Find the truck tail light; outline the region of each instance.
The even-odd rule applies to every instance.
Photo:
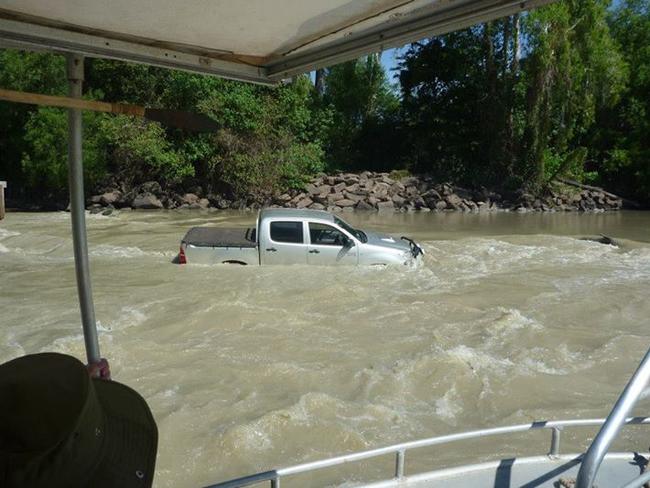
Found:
[[[185,253],[182,245],[181,245],[179,253],[178,260],[179,264],[187,264],[187,261]]]

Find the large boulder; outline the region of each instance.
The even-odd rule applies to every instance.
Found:
[[[192,193],[185,193],[181,198],[181,204],[193,205],[198,203],[199,202],[199,198],[196,194]]]
[[[319,193],[321,195],[325,195],[329,194],[331,190],[331,186],[326,184],[324,184],[318,187]]]
[[[359,179],[359,176],[355,174],[352,173],[342,174],[343,181],[347,184],[345,185],[351,185],[355,183],[358,183]]]
[[[460,207],[462,200],[459,196],[453,193],[449,195],[448,194],[445,198],[446,203],[447,202],[448,206],[450,206],[453,208]]]
[[[372,180],[368,180],[364,182],[360,182],[360,189],[367,193],[368,192],[372,190],[375,186],[375,182]]]
[[[347,199],[343,199],[336,201],[336,205],[342,208],[350,207],[354,207],[355,206],[357,202],[353,200]]]
[[[122,197],[122,193],[118,190],[112,190],[114,191],[107,192],[101,195],[99,201],[102,205],[106,206],[111,205],[115,205]]]
[[[391,201],[381,201],[377,203],[377,209],[381,211],[382,210],[393,210],[395,207],[393,202]]]
[[[118,208],[131,208],[133,204],[133,201],[137,194],[135,191],[132,190],[123,194],[113,205]]]
[[[307,184],[305,187],[305,192],[311,196],[317,195],[321,193],[320,188],[313,184]]]
[[[419,191],[417,187],[413,185],[410,185],[406,187],[406,195],[410,197],[414,197],[418,195],[419,193]]]
[[[291,206],[295,207],[300,201],[306,198],[308,198],[306,194],[304,193],[299,193],[293,197],[289,202],[290,206]]]
[[[154,195],[150,193],[143,193],[137,195],[134,199],[132,204],[133,208],[138,209],[162,209],[163,205],[161,201]]]
[[[332,193],[327,195],[327,199],[328,203],[333,204],[333,203],[338,201],[344,199],[344,195],[342,193],[336,192],[337,193]]]
[[[285,193],[281,195],[276,197],[275,199],[275,203],[282,205],[290,201],[292,198],[289,194]]]
[[[363,200],[359,200],[355,207],[358,210],[373,210],[375,209],[373,205],[370,204]]]
[[[319,194],[312,197],[312,199],[316,202],[317,202],[326,206],[329,202],[327,197],[328,195],[323,194]]]
[[[392,202],[396,205],[394,206],[400,207],[405,204],[405,199],[399,195],[397,194],[396,194],[392,196]]]
[[[345,191],[344,194],[346,199],[351,200],[357,202],[364,200],[364,196],[352,193]]]
[[[374,187],[372,191],[379,197],[382,197],[388,194],[389,187],[387,183],[381,182],[382,183],[377,183]]]
[[[312,199],[306,196],[297,201],[296,204],[296,208],[305,208],[313,204],[314,203]]]
[[[435,209],[439,211],[444,210],[447,208],[447,202],[444,200],[439,200],[439,201],[435,203]]]
[[[359,184],[357,183],[351,183],[353,184],[348,184],[345,189],[345,191],[352,193],[353,193],[359,190]]]
[[[437,202],[442,199],[441,195],[434,189],[430,189],[421,195],[421,196],[427,204],[431,208],[435,207],[436,202]]]
[[[425,208],[429,209],[426,202],[422,197],[418,196],[414,198],[413,197],[412,202],[413,206],[418,210]]]

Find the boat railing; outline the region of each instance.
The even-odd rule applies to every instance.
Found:
[[[548,454],[551,458],[560,456],[561,438],[561,433],[567,428],[596,426],[605,425],[607,419],[577,419],[573,420],[544,421],[471,431],[411,441],[375,449],[347,454],[331,458],[268,471],[211,485],[205,488],[241,488],[266,481],[270,482],[271,488],[280,488],[280,480],[284,477],[351,463],[381,456],[393,454],[395,464],[394,479],[400,479],[405,477],[405,460],[407,451],[414,449],[485,437],[537,430],[550,430],[550,443]],[[623,419],[621,425],[650,425],[650,417],[631,417]],[[649,478],[643,476],[622,488],[634,488],[642,486]]]
[[[642,488],[646,483],[650,482],[650,472],[646,472],[622,487],[623,488]]]
[[[576,488],[591,488],[595,480],[598,469],[610,446],[625,423],[627,417],[643,394],[650,380],[650,350],[648,350],[635,372],[624,389],[600,430],[589,447],[582,461],[576,482]]]

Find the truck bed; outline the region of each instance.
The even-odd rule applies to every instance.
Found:
[[[226,247],[255,248],[257,244],[256,233],[256,228],[230,228],[208,227],[193,227],[187,232],[182,241],[184,244],[196,247]]]

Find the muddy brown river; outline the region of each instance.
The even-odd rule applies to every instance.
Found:
[[[170,264],[189,225],[251,225],[253,213],[125,212],[111,216],[88,216],[90,259],[102,355],[110,360],[114,378],[137,389],[150,404],[160,431],[155,487],[197,487],[254,472],[401,441],[483,427],[550,419],[605,416],[650,344],[650,213],[568,214],[342,214],[354,226],[414,237],[427,251],[422,268],[366,268],[198,266]],[[10,213],[0,224],[0,363],[27,353],[58,351],[84,358],[68,213]],[[547,452],[548,434],[460,444],[424,451],[407,462],[407,469],[435,465],[453,457],[464,463],[518,452]],[[306,486],[358,479],[363,471],[376,478],[394,469],[391,457],[354,468],[290,480],[282,486]],[[647,451],[650,437],[632,432],[621,439],[639,451]],[[582,446],[594,429],[565,435],[566,449]],[[578,238],[601,233],[618,239],[617,247]],[[637,414],[648,414],[647,399],[638,405]]]

